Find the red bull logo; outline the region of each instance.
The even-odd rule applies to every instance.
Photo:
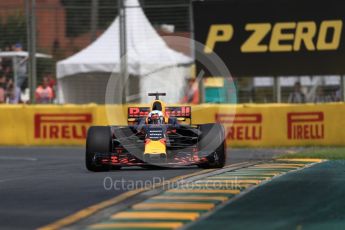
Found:
[[[288,139],[293,140],[299,140],[320,139],[324,139],[324,113],[322,112],[294,112],[292,113],[288,113],[287,117],[288,133]]]
[[[216,121],[225,125],[226,126],[227,140],[262,140],[262,114],[216,114]]]
[[[87,130],[92,123],[92,114],[84,113],[86,114],[35,114],[34,119],[34,137],[37,139],[41,138],[44,139],[86,139]]]

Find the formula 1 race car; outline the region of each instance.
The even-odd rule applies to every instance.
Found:
[[[119,169],[123,166],[140,166],[144,168],[179,166],[196,165],[202,168],[221,168],[225,165],[226,157],[225,133],[222,125],[217,123],[194,125],[191,124],[191,106],[170,107],[165,106],[164,102],[159,100],[159,96],[165,96],[165,93],[149,93],[149,96],[156,96],[150,107],[128,107],[128,126],[93,126],[89,128],[86,143],[86,168],[91,171],[106,171],[112,169]]]

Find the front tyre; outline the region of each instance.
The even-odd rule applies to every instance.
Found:
[[[201,168],[207,169],[214,168],[221,168],[225,166],[226,160],[226,149],[225,134],[224,127],[220,124],[217,123],[213,124],[204,124],[199,127],[201,133],[199,137],[198,149],[205,155],[206,155],[207,161],[198,165]]]
[[[87,134],[86,147],[86,154],[85,158],[86,168],[90,171],[96,172],[107,171],[111,168],[109,167],[104,165],[98,164],[95,160],[95,154],[98,153],[110,153],[112,150],[112,136],[110,127],[106,126],[94,126],[90,127]]]

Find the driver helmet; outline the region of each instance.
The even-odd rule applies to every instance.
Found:
[[[150,112],[148,116],[148,124],[163,124],[164,119],[163,114],[161,111],[157,110],[154,110]]]

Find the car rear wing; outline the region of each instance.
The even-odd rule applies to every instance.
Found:
[[[182,120],[182,121],[187,119],[191,120],[191,106],[168,106],[170,107],[165,107],[165,112],[167,116],[172,117],[178,118],[178,120]],[[150,111],[150,107],[128,107],[128,121],[136,121],[142,118],[146,118]]]

